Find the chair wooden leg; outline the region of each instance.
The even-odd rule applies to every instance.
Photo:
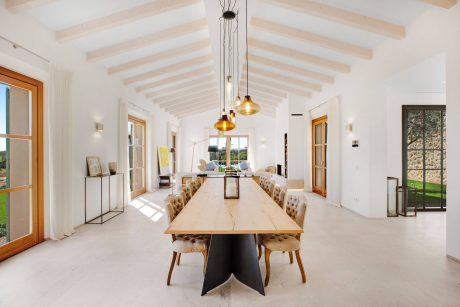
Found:
[[[208,255],[208,250],[205,250],[202,252],[204,259],[203,274],[205,274],[206,270]]]
[[[181,257],[181,253],[178,253],[177,262],[178,267],[180,264]]]
[[[265,286],[268,286],[269,281],[270,277],[270,258],[271,250],[270,250],[265,247],[265,255],[266,273],[265,282]]]
[[[289,253],[290,264],[293,264],[293,254],[291,250]],[[180,258],[180,255],[179,256]]]
[[[296,258],[301,274],[302,278],[302,282],[305,283],[306,283],[306,276],[302,262],[300,255],[300,250],[295,250]]]
[[[167,284],[169,287],[170,283],[170,282],[172,274],[176,259],[177,255],[177,252],[173,252],[173,255],[169,271],[167,280]]]
[[[262,255],[262,249],[260,244],[258,244],[258,259],[259,261]]]

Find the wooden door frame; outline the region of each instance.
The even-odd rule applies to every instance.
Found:
[[[11,192],[26,189],[31,189],[32,195],[32,233],[0,247],[0,261],[10,257],[44,241],[44,181],[43,146],[43,84],[42,82],[21,74],[5,68],[0,67],[0,82],[28,90],[32,93],[32,115],[31,138],[27,137],[7,135],[10,137],[18,139],[22,138],[32,140],[32,184],[24,187],[15,187],[2,190],[3,193]]]
[[[319,124],[323,125],[322,130],[322,159],[323,163],[326,163],[326,134],[325,123],[327,123],[327,115],[326,115],[316,118],[311,121],[312,133],[312,139],[311,137],[312,143],[311,145],[312,149],[312,191],[326,198],[327,194],[326,181],[327,165],[322,166],[322,189],[315,189],[316,170],[315,163],[316,165],[315,152],[315,125]]]
[[[143,173],[144,186],[142,190],[130,192],[132,198],[138,197],[138,196],[143,194],[147,192],[146,185],[146,172],[147,174],[146,160],[147,156],[146,153],[147,143],[146,145],[147,134],[147,130],[146,121],[137,117],[130,115],[128,115],[128,122],[132,122],[137,123],[141,125],[143,125],[144,129],[143,138],[143,163],[144,175]],[[134,152],[133,154],[133,164],[134,162]],[[134,174],[134,167],[133,169],[133,176]],[[134,181],[133,183],[133,188],[134,186]],[[128,146],[130,146],[129,143]],[[129,162],[128,165],[129,167]]]

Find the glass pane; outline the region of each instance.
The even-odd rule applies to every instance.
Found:
[[[214,137],[211,137],[209,141],[209,145],[212,146],[217,146],[218,144],[218,138]]]
[[[135,187],[134,187],[136,191],[139,190],[143,189],[144,185],[144,181],[143,170],[142,168],[138,168],[134,170],[135,182]]]
[[[327,167],[327,145],[325,145],[324,148],[325,153],[324,154],[325,159],[324,162],[324,167]]]
[[[442,191],[441,186],[441,171],[427,170],[426,173],[425,196],[425,208],[440,208],[441,204]]]
[[[129,181],[130,191],[133,192],[133,170],[130,170],[129,173]]]
[[[423,168],[423,150],[408,150],[407,155],[408,170],[409,169],[415,169],[422,170]]]
[[[241,151],[240,149],[239,156],[239,160],[242,161],[246,161],[248,159],[247,156],[247,149],[242,149]]]
[[[219,138],[218,141],[218,148],[221,149],[225,149],[226,147],[226,138]]]
[[[423,111],[407,111],[407,141],[408,149],[423,149]]]
[[[425,149],[441,149],[441,145],[442,141],[441,136],[441,111],[435,110],[425,110]]]
[[[443,147],[444,149],[447,148],[447,143],[446,138],[447,134],[446,123],[446,115],[444,109],[442,112],[442,117],[443,133]]]
[[[131,122],[128,122],[128,145],[132,145],[133,143],[134,126],[135,125]]]
[[[322,164],[322,147],[320,146],[315,146],[315,166],[321,166]]]
[[[444,148],[443,153],[443,169],[446,170],[447,166],[446,150]]]
[[[410,170],[407,172],[408,186],[411,187],[421,190],[423,189],[423,170]]]
[[[11,86],[0,83],[0,134],[9,134],[27,136],[31,135],[30,126],[31,128],[31,93],[27,90],[13,86]]]
[[[320,188],[322,187],[322,169],[317,167],[315,169],[315,187]]]
[[[327,145],[328,135],[328,124],[329,123],[325,122],[325,142]]]
[[[248,145],[248,138],[246,137],[240,137],[239,142],[239,148],[242,149],[247,149]]]
[[[0,189],[27,185],[31,184],[32,173],[31,160],[31,149],[32,141],[28,140],[10,139],[0,138]]]
[[[133,165],[133,154],[134,148],[133,146],[129,146],[129,167],[131,170],[134,166]]]
[[[425,165],[426,169],[433,169],[440,170],[441,168],[441,151],[439,150],[427,150],[425,153]]]
[[[31,221],[32,213],[31,204],[32,202],[30,189],[6,193],[0,193],[0,246],[4,244],[18,239],[31,233]]]
[[[232,150],[236,149],[236,151],[239,147],[239,138],[237,137],[231,137],[230,140],[231,138],[230,144],[231,142],[231,148]]]
[[[143,147],[137,146],[136,148],[135,146],[136,162],[135,160],[136,164],[135,167],[143,167],[144,165],[143,161],[144,149]]]
[[[315,132],[315,144],[321,144],[322,142],[322,125],[320,124],[314,126]]]

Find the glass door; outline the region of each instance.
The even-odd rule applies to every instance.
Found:
[[[128,121],[128,136],[129,158],[129,177],[131,197],[132,199],[146,192],[146,179],[145,146],[146,122],[133,116],[129,116]]]
[[[403,106],[403,185],[413,187],[417,189],[416,197],[417,209],[422,211],[435,210],[445,210],[446,206],[446,187],[447,183],[446,160],[446,117],[445,106],[441,105],[437,106]]]
[[[327,116],[323,116],[312,121],[312,187],[312,191],[324,197],[327,195],[326,182],[326,174],[327,166],[326,162],[327,140]]]
[[[42,112],[42,83],[27,77],[0,67],[0,261],[43,241],[43,215],[42,172],[43,168],[41,151],[42,147],[42,121],[40,120]]]

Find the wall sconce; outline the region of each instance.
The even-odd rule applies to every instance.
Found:
[[[266,142],[266,139],[264,138],[263,137],[260,141],[261,145],[264,146],[265,146]]]
[[[353,127],[352,123],[348,123],[345,127],[345,131],[348,133],[352,133],[353,129]]]
[[[96,132],[101,133],[102,133],[104,129],[104,125],[101,123],[97,123],[95,124]]]

